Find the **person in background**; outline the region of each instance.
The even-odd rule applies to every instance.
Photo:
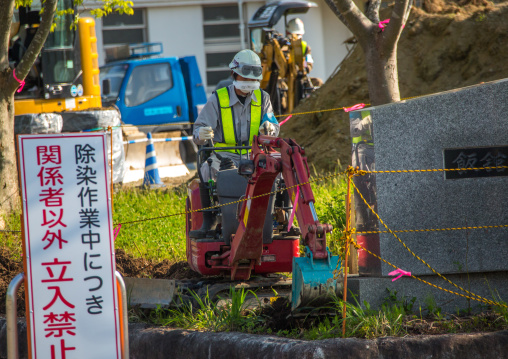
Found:
[[[305,33],[303,21],[299,18],[295,18],[291,20],[287,23],[286,31],[287,35],[296,35],[297,39],[301,39],[302,48],[302,52],[304,59],[304,64],[307,74],[312,70],[314,63],[311,53],[311,49],[307,42],[302,38]]]

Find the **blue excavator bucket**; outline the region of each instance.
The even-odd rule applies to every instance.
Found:
[[[343,286],[342,275],[338,278],[334,280],[334,270],[339,269],[341,265],[339,256],[332,256],[327,247],[328,259],[314,259],[312,253],[308,247],[305,247],[305,257],[293,257],[292,288],[292,310],[304,306],[316,306],[328,299],[334,294],[338,296],[341,294]]]

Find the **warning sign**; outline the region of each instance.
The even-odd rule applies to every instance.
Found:
[[[29,324],[32,358],[54,359],[59,358],[108,359],[121,357],[118,299],[116,288],[114,252],[112,230],[111,196],[109,184],[109,168],[107,158],[106,135],[102,133],[88,134],[26,135],[18,136],[21,187],[23,202],[27,298],[29,305]]]

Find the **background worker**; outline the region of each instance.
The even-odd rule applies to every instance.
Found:
[[[302,38],[305,33],[304,25],[303,21],[299,18],[294,18],[288,22],[286,29],[286,35],[294,35],[297,39],[301,39],[302,49],[302,54],[304,58],[304,66],[307,75],[312,70],[314,63],[313,58],[311,54],[311,49],[307,42]],[[311,78],[312,85],[315,87],[318,87],[322,86],[323,82],[320,78]]]
[[[314,63],[311,53],[311,49],[307,42],[302,39],[303,35],[305,34],[304,25],[303,21],[299,18],[294,18],[288,22],[286,30],[286,35],[295,35],[297,39],[301,39],[302,49],[302,54],[304,58],[304,65],[308,74],[311,71]]]
[[[200,183],[200,193],[203,209],[211,205],[209,192],[206,183],[210,179],[216,180],[218,171],[223,167],[238,166],[240,159],[240,150],[220,150],[221,147],[243,146],[252,145],[253,136],[260,134],[277,136],[279,132],[279,125],[274,115],[269,95],[259,88],[262,77],[262,69],[261,62],[257,54],[250,50],[242,50],[235,55],[229,66],[234,81],[232,85],[217,90],[210,96],[195,122],[193,131],[194,141],[197,145],[204,145],[212,139],[218,153],[222,158],[222,164],[215,154],[211,154],[212,162],[211,167],[206,162],[202,164],[200,170],[201,176],[205,183]],[[203,223],[202,228],[189,233],[190,238],[203,238],[211,230],[216,230],[212,212],[203,212]],[[247,152],[243,151],[244,157]]]

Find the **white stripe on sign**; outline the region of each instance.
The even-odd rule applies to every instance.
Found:
[[[166,142],[181,141],[192,140],[193,138],[193,136],[185,136],[181,137],[167,138],[156,139],[152,139],[152,142]],[[146,142],[148,141],[147,137],[146,139],[137,139],[135,140],[123,141],[123,144],[130,144]]]

